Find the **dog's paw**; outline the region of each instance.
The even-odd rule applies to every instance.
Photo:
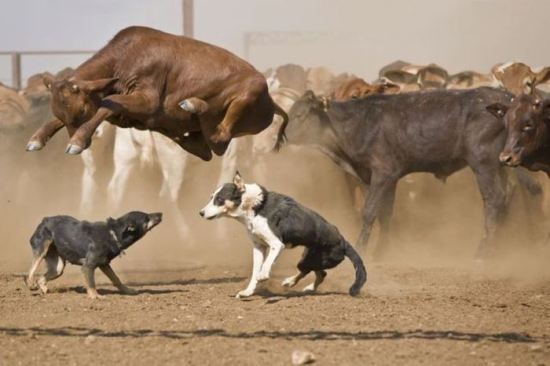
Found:
[[[139,292],[136,290],[132,288],[125,286],[123,286],[118,289],[120,290],[122,294],[129,295],[137,295]]]
[[[100,300],[105,299],[105,296],[100,294],[96,292],[89,292],[88,294],[88,298],[95,300],[98,299]]]
[[[42,294],[46,294],[48,291],[48,287],[47,287],[45,278],[41,277],[38,281],[38,287],[40,291]]]
[[[251,290],[243,290],[236,294],[238,295],[234,296],[239,299],[240,298],[244,298],[249,297],[253,295],[253,291]]]
[[[268,280],[270,277],[270,273],[260,272],[257,277],[257,281],[260,282],[262,282]]]
[[[282,286],[291,288],[295,286],[296,284],[296,279],[294,275],[283,280],[281,284]]]
[[[305,292],[314,292],[316,290],[315,287],[314,283],[312,283],[304,287],[302,291]]]

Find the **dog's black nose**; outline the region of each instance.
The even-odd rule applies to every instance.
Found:
[[[200,210],[199,214],[200,214],[201,217],[204,217],[204,213],[205,215],[204,210]]]

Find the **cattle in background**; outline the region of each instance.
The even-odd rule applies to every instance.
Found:
[[[445,88],[447,83],[448,75],[447,71],[441,67],[435,64],[430,64],[421,68],[417,72],[417,82],[422,90],[431,89],[438,89]]]
[[[507,63],[497,64],[490,70],[501,87],[509,91],[515,95],[526,94],[530,94],[536,91],[537,85],[547,83],[550,79],[550,68],[548,67],[542,68],[538,70],[534,70],[529,66],[520,62],[509,62]]]
[[[275,113],[287,116],[270,98],[265,78],[251,65],[224,49],[182,36],[176,36],[146,27],[130,27],[121,31],[101,50],[77,68],[70,79],[45,77],[45,83],[52,93],[52,109],[56,119],[46,123],[31,137],[26,149],[33,151],[43,148],[47,140],[63,127],[67,128],[70,138],[66,153],[78,154],[89,146],[93,133],[104,120],[121,127],[131,127],[159,132],[170,138],[187,151],[205,160],[211,160],[213,152],[219,155],[223,154],[232,138],[260,132],[269,126]],[[283,131],[279,131],[279,141],[282,141]]]
[[[484,74],[473,71],[463,71],[448,77],[447,82],[446,89],[471,89],[479,87],[486,86],[497,87],[498,85],[492,74]]]
[[[335,76],[332,71],[325,67],[313,67],[308,69],[306,73],[307,81],[307,90],[311,90],[317,95],[324,96],[328,96],[333,91],[335,86],[334,83]]]
[[[389,83],[371,84],[362,79],[357,77],[350,78],[342,83],[331,93],[330,98],[336,101],[343,101],[351,99],[361,98],[376,94],[394,94],[398,92],[400,88],[397,85]]]
[[[305,92],[307,88],[307,78],[306,71],[302,66],[294,64],[285,64],[274,69],[270,69],[264,72],[270,92],[282,88],[289,88],[294,90],[301,94]]]
[[[15,131],[22,130],[24,126],[24,122],[26,117],[29,112],[31,105],[27,98],[26,98],[15,90],[0,83],[0,134],[9,134]]]
[[[364,208],[363,227],[357,244],[364,249],[369,238],[373,222],[376,218],[382,226],[376,253],[380,254],[386,247],[397,182],[401,177],[414,172],[429,172],[442,179],[469,165],[475,174],[485,207],[485,236],[478,247],[478,256],[486,256],[487,249],[492,247],[495,234],[507,211],[507,174],[498,161],[498,157],[504,143],[506,133],[502,122],[486,111],[485,106],[494,103],[508,103],[513,96],[505,91],[488,88],[461,91],[435,90],[430,92],[372,96],[368,98],[339,103],[319,99],[312,93],[307,93],[295,103],[289,113],[290,122],[286,131],[289,143],[320,146],[343,169],[355,175],[371,188]]]
[[[445,88],[448,76],[448,72],[439,65],[432,63],[428,65],[415,65],[399,60],[380,68],[378,82],[394,83],[400,87],[400,92],[408,92],[423,89],[434,89]]]

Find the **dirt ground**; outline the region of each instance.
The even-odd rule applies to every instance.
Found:
[[[499,254],[482,265],[472,259],[483,230],[482,204],[472,176],[467,170],[450,178],[445,184],[428,175],[400,183],[392,229],[392,244],[386,262],[373,262],[371,246],[365,256],[369,277],[361,295],[355,299],[346,294],[354,272],[348,262],[331,271],[317,294],[304,295],[298,290],[308,284],[309,276],[292,292],[279,285],[283,278],[294,273],[300,249],[284,252],[274,268],[272,279],[262,285],[258,295],[244,301],[233,298],[245,286],[251,267],[251,245],[239,223],[228,220],[205,221],[196,214],[215,188],[219,162],[191,164],[182,191],[180,203],[191,231],[187,238],[178,238],[169,208],[158,196],[159,172],[140,168],[133,174],[122,207],[115,210],[104,205],[104,188],[110,171],[102,162],[101,193],[96,199],[98,206],[90,217],[78,213],[81,169],[80,159],[62,154],[66,138],[54,139],[42,153],[26,154],[22,149],[28,133],[18,139],[8,138],[13,148],[0,144],[5,150],[0,156],[0,327],[0,365],[144,364],[235,365],[289,365],[293,350],[312,351],[319,365],[467,364],[472,365],[550,365],[550,247],[542,245],[532,226],[518,222],[507,225],[510,244],[499,249]],[[89,301],[84,292],[82,278],[78,268],[70,265],[63,276],[50,284],[51,292],[44,296],[28,292],[21,277],[30,263],[29,236],[44,215],[67,214],[94,220],[118,215],[130,209],[165,212],[165,221],[112,264],[122,279],[140,292],[135,296],[121,296],[100,272],[96,280],[105,300]],[[352,243],[357,236],[360,224],[340,170],[317,153],[304,152],[282,153],[269,162],[270,173],[259,182],[271,189],[287,193],[332,221]],[[245,179],[255,179],[252,166],[239,168]],[[521,218],[540,213],[518,210]],[[545,220],[544,225],[543,236],[549,232]]]
[[[105,364],[288,365],[294,350],[312,351],[319,365],[467,364],[472,365],[550,365],[550,284],[549,279],[533,281],[510,278],[485,267],[452,267],[414,266],[398,263],[369,265],[369,281],[362,295],[354,299],[347,295],[346,290],[351,281],[351,268],[347,266],[331,272],[317,295],[303,295],[298,291],[287,291],[279,285],[280,280],[294,271],[291,266],[278,266],[271,279],[261,290],[259,295],[243,301],[232,296],[245,285],[248,267],[205,266],[188,264],[187,269],[121,272],[121,276],[140,293],[135,296],[120,296],[104,277],[98,276],[99,286],[106,299],[97,301],[89,300],[85,295],[80,274],[75,272],[63,276],[46,296],[29,294],[21,278],[8,274],[0,275],[0,365],[32,364]]]

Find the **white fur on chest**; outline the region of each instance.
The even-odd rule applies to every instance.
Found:
[[[265,244],[269,246],[272,242],[280,242],[279,238],[275,235],[269,226],[267,218],[260,215],[256,215],[250,214],[245,217],[244,222],[247,228],[249,235],[257,241]]]

